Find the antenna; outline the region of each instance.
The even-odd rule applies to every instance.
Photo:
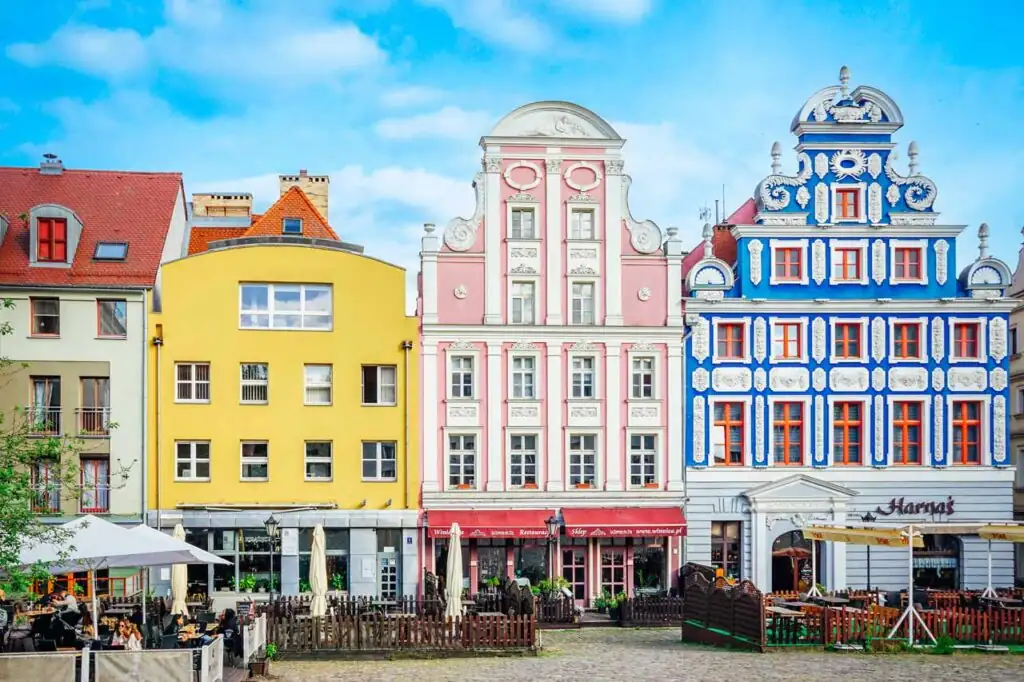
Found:
[[[699,217],[702,222],[708,222],[710,217],[710,209],[706,206],[699,211]]]
[[[723,182],[722,189],[722,202],[723,222],[726,218],[725,211],[726,202],[725,201],[725,185]]]
[[[720,224],[719,209],[719,201],[717,198],[715,201],[715,225]]]

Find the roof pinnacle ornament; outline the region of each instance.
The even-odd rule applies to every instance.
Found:
[[[989,246],[988,242],[990,233],[988,223],[981,223],[978,230],[979,244],[979,260],[983,260],[989,257]]]
[[[704,241],[704,258],[709,259],[713,257],[713,245],[712,241],[714,232],[712,226],[709,222],[705,222],[702,233]]]
[[[841,101],[846,100],[848,96],[848,84],[850,80],[850,69],[845,65],[841,67],[839,74],[839,78],[841,91],[840,98]]]
[[[915,176],[919,174],[918,169],[919,165],[917,159],[919,152],[919,148],[916,141],[911,141],[908,146],[909,170],[909,176]]]
[[[775,141],[772,146],[771,151],[772,163],[771,167],[773,175],[779,175],[781,172],[781,165],[780,161],[781,155],[781,146],[779,142]]]

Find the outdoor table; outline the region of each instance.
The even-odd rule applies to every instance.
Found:
[[[486,617],[495,617],[493,616],[507,617],[506,614],[499,612],[481,612],[476,614],[477,616]]]
[[[24,612],[23,615],[29,618],[33,618],[38,617],[44,615],[51,615],[55,613],[55,609],[49,608],[47,609],[42,609]]]
[[[817,606],[817,604],[801,601],[784,601],[786,602],[781,602],[781,606],[789,608],[798,610],[806,607],[810,607]]]
[[[841,606],[849,604],[850,600],[845,598],[839,597],[824,596],[816,598],[816,601],[827,606]]]
[[[800,617],[804,615],[802,612],[789,609],[779,606],[766,606],[766,611],[772,614],[781,616]]]

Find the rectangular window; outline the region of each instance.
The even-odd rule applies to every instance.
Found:
[[[510,486],[515,487],[526,487],[535,488],[537,484],[537,436],[532,434],[527,435],[521,434],[511,434],[510,439]]]
[[[572,283],[571,312],[572,325],[591,325],[595,324],[594,292],[594,283],[578,283]]]
[[[514,239],[535,239],[534,218],[534,209],[528,209],[516,208],[511,211],[512,224],[509,234],[509,238]]]
[[[894,249],[894,279],[900,281],[919,281],[922,277],[921,269],[922,265],[922,250],[918,247],[898,247]]]
[[[210,363],[175,363],[175,402],[210,403]]]
[[[1009,352],[1012,357],[1019,354],[1018,326],[1011,326],[1009,329]]]
[[[860,217],[859,212],[859,190],[852,188],[836,189],[836,199],[838,219],[857,219]]]
[[[802,256],[803,250],[799,248],[784,247],[775,249],[774,278],[779,281],[802,281]]]
[[[104,435],[109,433],[110,419],[110,394],[109,377],[90,377],[81,379],[81,405],[79,409],[78,425],[79,433],[85,435]]]
[[[773,456],[775,465],[803,465],[804,421],[804,406],[802,402],[778,402],[774,404],[773,421]]]
[[[570,484],[579,488],[590,488],[596,486],[596,435],[571,435],[569,439],[570,461],[569,471],[570,477]]]
[[[920,357],[920,343],[921,325],[918,323],[894,323],[893,330],[893,335],[894,353],[897,358],[906,359],[914,359]]]
[[[46,460],[38,460],[32,465],[31,476],[31,481],[33,489],[33,500],[32,511],[38,513],[56,513],[60,511],[61,501],[61,493],[60,468],[57,462]]]
[[[97,303],[98,325],[98,336],[108,338],[125,338],[127,333],[126,326],[127,304],[125,300],[109,300],[99,299]]]
[[[474,360],[472,356],[454,356],[450,358],[451,368],[451,396],[454,398],[471,399],[474,395],[474,370],[473,366]]]
[[[67,223],[65,219],[51,218],[37,218],[37,261],[48,262],[67,262]]]
[[[849,359],[861,358],[861,323],[840,323],[835,325],[834,342],[834,354],[836,358]]]
[[[38,298],[32,297],[30,301],[31,319],[31,335],[36,336],[60,336],[60,303],[58,298]]]
[[[745,355],[745,341],[744,337],[745,325],[741,323],[718,323],[716,332],[717,348],[717,355],[719,359],[736,360],[743,359]]]
[[[655,359],[652,357],[637,357],[632,359],[631,366],[631,397],[634,399],[652,399],[655,397],[654,388],[654,373]]]
[[[595,392],[594,384],[595,374],[595,360],[592,356],[572,357],[572,398],[590,399],[594,398]]]
[[[954,401],[952,410],[953,428],[953,445],[952,464],[975,465],[981,464],[981,417],[983,407],[981,401]]]
[[[304,365],[304,405],[332,405],[332,365]]]
[[[745,446],[744,425],[744,404],[740,402],[717,402],[714,407],[714,426],[716,431],[713,435],[715,465],[744,466],[744,450]]]
[[[512,358],[512,398],[517,399],[534,399],[536,395],[535,387],[536,383],[535,378],[535,358],[531,356],[517,356]]]
[[[741,564],[741,553],[742,543],[741,522],[737,521],[711,522],[711,566],[722,573],[724,577],[735,580],[740,578]]]
[[[833,279],[840,282],[845,281],[859,282],[862,278],[862,269],[861,256],[862,252],[860,248],[838,248],[833,251],[833,259],[832,263],[833,271]]]
[[[595,235],[594,226],[594,211],[583,209],[573,209],[571,213],[570,239],[593,240]]]
[[[30,432],[34,435],[56,435],[62,433],[61,407],[61,382],[59,377],[45,376],[35,376],[31,378],[32,390],[30,414],[28,415],[30,423]]]
[[[248,329],[330,330],[332,325],[332,289],[330,285],[294,284],[267,284],[245,283],[240,285],[240,328]]]
[[[310,481],[327,481],[333,478],[332,441],[306,441],[305,446],[305,456],[304,460],[305,472],[305,480]]]
[[[362,445],[362,479],[368,481],[395,481],[397,476],[396,442],[391,441],[377,442],[364,441]]]
[[[854,465],[863,463],[863,404],[855,401],[835,402],[833,406],[833,463],[839,465]]]
[[[244,404],[268,404],[268,365],[264,363],[241,363],[240,368],[240,402]]]
[[[302,227],[303,223],[301,218],[283,218],[282,225],[282,234],[289,234],[298,235],[302,234]]]
[[[535,324],[535,287],[533,282],[512,282],[511,307],[512,324]]]
[[[899,465],[918,465],[922,463],[922,418],[923,406],[920,401],[895,401],[893,405],[892,423],[893,427],[893,463]]]
[[[175,480],[193,480],[210,481],[210,441],[176,441],[175,446],[176,458],[175,463]]]
[[[955,358],[962,359],[979,359],[979,348],[980,326],[977,322],[959,322],[954,324],[954,343],[952,351]]]
[[[241,481],[268,481],[269,467],[269,447],[266,441],[241,442]]]
[[[449,435],[448,442],[448,462],[449,488],[468,489],[475,487],[476,455],[476,435]]]
[[[380,366],[368,365],[362,367],[362,405],[387,405],[392,406],[397,404],[397,368],[393,366]]]
[[[1016,414],[1024,414],[1024,388],[1017,388]]]
[[[98,261],[125,261],[129,244],[125,242],[98,242],[96,245],[93,258]]]
[[[652,434],[632,434],[630,438],[630,485],[636,487],[657,487],[657,437]]]
[[[772,357],[776,360],[799,360],[802,356],[802,324],[797,322],[781,322],[773,324],[772,349]]]
[[[80,483],[81,487],[80,512],[84,514],[109,513],[110,479],[109,460],[105,458],[94,457],[84,458],[80,459]]]

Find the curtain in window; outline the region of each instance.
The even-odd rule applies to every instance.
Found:
[[[102,459],[83,459],[81,463],[82,471],[82,489],[81,506],[83,512],[109,512],[109,461]]]

